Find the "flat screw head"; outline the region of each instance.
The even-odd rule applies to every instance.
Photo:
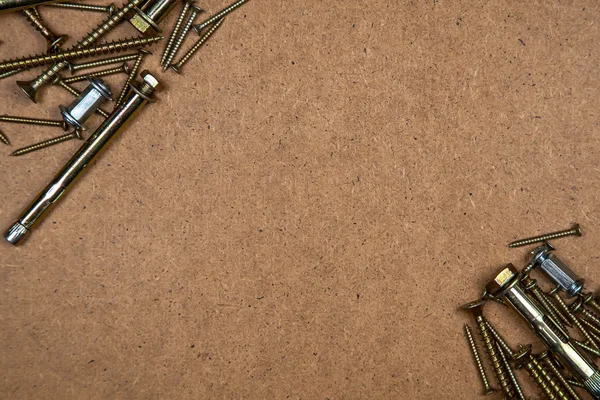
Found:
[[[52,41],[48,43],[48,52],[51,53],[59,49],[62,44],[68,39],[68,35],[61,35],[57,37]]]
[[[79,129],[75,129],[73,133],[73,135],[76,139],[81,140],[83,140],[83,138],[81,134],[81,131]]]
[[[583,299],[580,297],[579,297],[570,305],[570,309],[573,314],[574,314],[578,313],[583,305]]]
[[[572,227],[573,235],[581,237],[582,236],[582,232],[579,224],[577,223]]]
[[[17,84],[22,91],[35,103],[37,103],[37,91],[32,85],[32,81],[17,81]]]
[[[475,315],[476,316],[482,315],[482,309],[486,302],[486,300],[482,298],[474,301],[472,301],[461,306],[461,309],[469,311]]]
[[[112,3],[108,6],[107,10],[110,17],[111,16],[113,15],[115,10],[115,6],[114,3]]]

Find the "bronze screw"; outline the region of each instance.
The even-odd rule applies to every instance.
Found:
[[[243,4],[249,0],[239,0],[224,9],[218,13],[212,16],[207,20],[195,26],[194,28],[199,35],[201,30],[219,20],[220,20],[232,11],[239,7]]]
[[[99,77],[117,74],[122,73],[129,74],[129,68],[125,62],[121,66],[107,69],[89,72],[88,74],[84,75],[73,76],[68,78],[63,79],[63,82],[68,84],[88,80],[89,77]]]
[[[592,338],[588,332],[583,326],[578,318],[570,312],[569,308],[561,297],[558,291],[559,287],[558,286],[550,292],[552,296],[553,296],[560,308],[568,317],[571,321],[580,331],[587,340],[591,343],[592,347],[598,349],[598,346]]]
[[[110,17],[114,14],[115,6],[112,2],[110,5],[106,6],[93,5],[74,3],[64,2],[59,3],[52,3],[45,5],[48,6],[58,8],[63,8],[81,10],[95,12],[108,13]]]
[[[486,318],[485,323],[485,324],[497,343],[507,355],[511,358],[513,358],[513,352],[511,348],[510,348],[505,340],[497,331],[487,319]]]
[[[65,121],[61,120],[54,120],[37,118],[33,118],[12,116],[2,115],[0,117],[0,121],[3,122],[16,123],[34,125],[53,126],[60,127],[66,131],[68,127]]]
[[[80,92],[80,91],[65,83],[64,83],[60,77],[57,77],[54,82],[53,84],[57,85],[61,87],[70,93],[75,97],[79,96]],[[99,107],[96,110],[96,112],[105,118],[108,118],[110,114],[104,110]]]
[[[498,342],[496,342],[497,348],[505,368],[508,374],[516,393],[516,397],[520,400],[526,400],[522,390],[518,381],[511,366],[508,361],[504,352],[502,348]]]
[[[519,240],[511,242],[508,246],[511,248],[519,247],[535,243],[547,241],[559,238],[570,235],[581,236],[582,234],[579,224],[575,224],[572,228],[565,230],[555,232],[537,236]]]
[[[496,391],[490,385],[485,370],[481,361],[480,355],[470,329],[466,323],[464,327],[467,338],[474,358],[476,363],[483,386],[483,395],[488,395]]]
[[[180,73],[180,69],[203,44],[208,40],[211,36],[219,27],[222,23],[224,19],[222,18],[215,23],[196,43],[178,62],[170,66],[171,69],[177,73]]]
[[[133,53],[120,56],[113,57],[90,62],[78,64],[68,63],[68,67],[71,74],[75,73],[77,71],[84,69],[92,68],[112,64],[134,60],[137,58],[139,53]]]
[[[88,34],[75,47],[80,48],[89,46],[98,40],[102,36],[111,30],[129,14],[131,10],[140,5],[145,0],[130,0],[129,2]],[[37,102],[37,95],[40,88],[47,83],[53,82],[59,73],[69,65],[65,62],[61,62],[54,65],[45,71],[34,80],[26,82],[22,81],[17,83],[23,92],[35,103]]]
[[[503,364],[499,356],[494,342],[490,335],[486,325],[485,320],[482,314],[482,310],[485,300],[482,299],[465,304],[462,308],[471,312],[474,316],[486,349],[488,355],[492,363],[496,377],[500,383],[503,391],[510,398],[514,398],[514,389],[511,382],[508,377]]]
[[[551,362],[548,358],[550,352],[546,351],[539,355],[538,358],[533,360],[535,365],[537,366],[541,374],[546,380],[553,391],[559,399],[571,400],[569,395],[563,391],[562,385],[554,379],[554,378],[546,369],[545,361]],[[540,364],[541,361],[544,364]]]
[[[7,145],[10,145],[10,142],[7,136],[1,131],[0,132],[0,141]]]
[[[195,19],[199,13],[203,11],[202,9],[192,4],[191,9],[191,13],[186,23],[182,29],[178,37],[173,45],[171,50],[167,57],[163,66],[163,72],[165,72],[171,63],[174,57],[177,53],[189,31]]]
[[[575,339],[570,339],[574,342],[580,347],[585,350],[589,352],[598,357],[600,357],[600,351],[596,350],[584,343]]]
[[[594,324],[598,327],[600,327],[600,318],[595,314],[591,311],[588,310],[583,307],[583,298],[577,298],[570,306],[571,311],[573,314],[582,313],[584,317],[586,317],[589,321]]]
[[[597,327],[590,322],[584,319],[579,319],[579,322],[586,326],[589,329],[588,332],[592,337],[596,343],[600,343],[600,328]]]
[[[115,104],[115,109],[120,106],[123,102],[127,93],[128,93],[130,84],[134,78],[136,76],[145,55],[153,54],[145,49],[141,49],[138,54],[135,62],[129,73],[127,78],[119,95]]]
[[[600,312],[600,304],[597,303],[592,293],[585,293],[579,292],[578,295],[583,298],[584,304],[589,306],[593,308],[598,312]]]
[[[23,69],[19,69],[15,70],[2,73],[0,73],[0,80],[6,78],[10,76],[12,76],[24,71]]]
[[[65,61],[121,51],[148,46],[157,41],[163,39],[162,35],[144,38],[134,38],[114,41],[101,44],[96,46],[57,52],[53,54],[38,55],[31,57],[26,57],[14,60],[9,60],[0,64],[0,71],[7,71],[20,68],[29,69],[37,66]]]
[[[568,392],[572,399],[573,400],[581,400],[577,394],[570,386],[565,378],[556,367],[550,358],[550,354],[547,350],[539,356],[542,361],[546,367],[548,367],[553,375],[559,380],[562,385]]]
[[[52,32],[44,23],[40,16],[35,7],[30,8],[22,10],[26,18],[35,29],[37,31],[43,36],[47,43],[47,52],[50,53],[57,51],[60,46],[69,38],[65,35],[57,35]]]
[[[584,385],[572,379],[567,379],[568,384],[572,386],[584,388]]]
[[[165,62],[171,51],[171,49],[176,39],[177,39],[178,33],[187,13],[189,9],[193,3],[193,1],[184,0],[183,7],[174,27],[167,43],[163,52],[160,62],[161,66],[165,65]]]
[[[544,393],[549,399],[556,399],[556,396],[541,373],[538,367],[536,366],[535,361],[531,355],[531,345],[527,345],[525,346],[519,345],[519,349],[515,354],[515,359],[517,363],[517,369],[524,367],[528,373],[531,378],[535,383]]]
[[[80,132],[78,130],[74,130],[74,131],[58,137],[54,138],[32,145],[19,149],[10,154],[12,156],[19,156],[35,151],[48,147],[55,145],[62,142],[74,139],[82,139]]]
[[[561,328],[566,332],[568,332],[563,323],[572,328],[572,324],[548,298],[545,293],[541,290],[537,284],[536,280],[530,278],[526,274],[522,279],[523,286],[533,295],[547,312],[553,321]]]

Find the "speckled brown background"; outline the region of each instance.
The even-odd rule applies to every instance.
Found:
[[[496,269],[505,262],[523,263],[527,250],[508,250],[507,241],[581,222],[585,237],[555,242],[560,255],[588,279],[590,289],[598,287],[600,184],[598,126],[600,7],[596,1],[539,0],[533,1],[252,1],[234,13],[180,75],[159,73],[167,87],[108,148],[21,248],[0,243],[0,344],[0,397],[10,399],[388,399],[478,398],[480,388],[461,328],[469,320],[456,306],[476,297]],[[56,129],[0,124],[14,145],[0,147],[0,226],[7,227],[80,145],[76,141],[18,158],[7,156],[16,148],[60,134]],[[58,104],[67,104],[72,98],[57,87],[45,89],[37,106],[24,97],[11,78],[0,81],[0,113],[58,118]],[[18,13],[0,15],[0,59],[42,51],[44,43]],[[104,15],[40,8],[53,30],[77,39],[103,19]],[[489,315],[513,344],[533,340],[516,316],[498,307]],[[143,66],[156,72],[164,43],[154,47],[155,55]],[[135,35],[133,27],[122,25],[109,38]],[[215,13],[228,2],[212,1],[199,5]],[[178,13],[176,9],[162,25],[168,35]],[[125,76],[107,79],[118,93]],[[24,80],[37,76],[38,69],[20,75]]]

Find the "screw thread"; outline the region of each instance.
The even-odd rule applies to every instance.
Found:
[[[501,360],[494,342],[485,324],[483,317],[479,316],[475,318],[488,355],[491,361],[496,376],[503,390],[510,398],[514,397],[514,389],[505,369]]]
[[[579,322],[586,326],[588,330],[588,333],[595,343],[600,343],[600,329],[588,321],[584,319],[580,319]]]
[[[10,70],[20,68],[27,69],[46,64],[65,61],[73,59],[90,57],[102,54],[105,54],[147,46],[162,39],[162,35],[144,38],[134,38],[109,42],[91,47],[74,49],[67,51],[63,51],[52,54],[47,54],[7,61],[0,64],[0,71],[5,70]]]
[[[571,321],[579,330],[583,335],[590,343],[594,348],[598,349],[596,342],[592,338],[588,332],[583,326],[580,321],[576,316],[572,314],[568,307],[558,292],[554,292],[552,295],[563,312],[568,316]]]
[[[190,15],[186,23],[182,29],[171,49],[166,59],[164,64],[163,71],[167,71],[166,70],[171,63],[171,62],[181,46],[191,27],[194,21],[194,20],[201,10],[195,7],[192,10]]]
[[[542,376],[538,368],[535,366],[533,358],[530,355],[528,359],[525,363],[524,366],[530,377],[534,382],[538,388],[542,390],[546,396],[550,399],[556,399],[556,396],[545,380]]]
[[[52,33],[49,29],[42,21],[38,14],[31,9],[22,9],[23,13],[28,21],[33,26],[35,30],[42,34],[46,40],[53,41],[57,36]]]
[[[88,74],[75,76],[63,79],[63,82],[68,84],[78,82],[84,81],[88,79],[88,77],[100,77],[117,74],[122,73],[127,73],[128,69],[126,64],[124,63],[120,67],[116,67],[97,71],[93,71]]]
[[[15,151],[10,156],[19,156],[35,151],[48,147],[55,145],[59,143],[78,138],[74,131],[61,136],[54,138],[22,148]]]
[[[79,91],[68,84],[63,82],[61,79],[56,79],[55,83],[76,97],[80,95]],[[98,107],[95,112],[99,114],[105,118],[108,118],[109,114],[109,113],[99,107]]]
[[[115,108],[119,107],[122,104],[129,89],[129,86],[134,77],[136,76],[142,61],[144,57],[143,53],[138,54],[135,62],[130,72],[127,77],[122,89],[117,100],[115,104]]]
[[[485,395],[493,390],[490,385],[488,380],[487,375],[481,360],[478,349],[469,326],[465,324],[464,327],[467,338],[474,358],[478,369],[479,375],[481,379],[483,386],[483,391]]]
[[[562,400],[571,400],[567,393],[564,392],[561,387],[553,378],[548,372],[544,366],[540,364],[538,360],[532,358],[532,362],[539,372],[541,377],[545,380],[555,396],[554,398]]]
[[[7,136],[1,131],[0,132],[0,141],[7,145],[10,145],[10,142]]]
[[[179,61],[172,66],[176,71],[182,67],[192,56],[211,36],[220,26],[224,19],[222,18],[216,22],[192,47]]]
[[[600,319],[596,314],[589,310],[585,309],[582,307],[580,311],[581,311],[586,318],[591,322],[597,326],[600,327]]]
[[[112,4],[108,6],[91,5],[87,4],[71,3],[67,3],[64,2],[60,3],[51,3],[46,5],[57,8],[75,9],[87,11],[107,13],[111,16],[114,11],[114,5]]]
[[[577,223],[573,228],[568,229],[528,238],[514,241],[509,244],[509,247],[512,248],[519,247],[535,243],[547,241],[571,235],[581,236],[581,232],[580,228]]]
[[[191,6],[190,2],[184,1],[183,7],[174,27],[167,43],[164,50],[160,62],[160,66],[165,65],[165,62],[169,55],[172,47],[177,37],[182,24],[188,11]]]
[[[496,342],[499,354],[506,370],[515,392],[515,397],[521,400],[526,400],[521,387],[517,379],[511,366],[508,361],[504,352],[499,342]]]
[[[0,73],[0,80],[8,77],[11,76],[15,75],[23,71],[23,69],[15,69],[17,70],[7,71],[9,72]]]
[[[547,312],[556,324],[565,331],[567,331],[566,327],[562,324],[564,323],[572,327],[572,324],[548,298],[544,292],[538,287],[534,286],[529,290]]]
[[[20,117],[14,116],[8,116],[4,115],[0,117],[0,121],[5,122],[27,124],[32,125],[55,126],[60,127],[64,127],[64,121],[60,120],[55,120],[35,118]]]
[[[77,64],[70,64],[69,68],[72,73],[84,69],[93,68],[116,63],[129,61],[134,60],[138,57],[138,53],[133,53],[135,54],[130,54],[108,58],[100,60],[85,63]]]
[[[550,359],[546,358],[542,361],[546,367],[550,369],[551,373],[558,379],[564,388],[568,393],[571,396],[572,400],[581,400],[577,394],[571,387],[565,378],[555,366]]]
[[[248,1],[249,0],[238,0],[221,11],[211,17],[205,21],[199,24],[195,27],[198,32],[202,29],[220,19],[224,17],[228,14]]]
[[[143,0],[130,0],[129,2],[97,27],[96,29],[86,35],[82,41],[78,45],[78,47],[83,47],[88,46],[96,41],[96,40],[109,31],[127,15],[132,9],[140,4]],[[65,62],[61,62],[48,69],[32,81],[31,85],[35,92],[42,86],[54,80],[60,72],[69,65]],[[35,95],[32,100],[35,102]]]
[[[497,343],[503,351],[505,353],[511,358],[513,358],[514,354],[514,353],[506,341],[497,331],[490,322],[486,319],[485,318],[485,322],[486,326],[491,334],[494,338]]]

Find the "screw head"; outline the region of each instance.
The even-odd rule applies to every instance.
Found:
[[[572,231],[573,229],[573,235],[581,237],[582,236],[582,232],[579,224],[577,223],[573,226]]]
[[[151,55],[153,54],[150,50],[142,48],[138,50],[138,53],[141,54],[147,55]]]
[[[60,35],[53,40],[49,41],[47,47],[47,51],[48,53],[52,53],[58,50],[63,43],[68,39],[68,35]]]
[[[142,80],[152,87],[155,91],[161,91],[163,87],[162,83],[159,82],[154,75],[153,75],[147,70],[145,70],[140,73]]]
[[[532,256],[531,264],[534,266],[537,266],[543,262],[548,256],[548,255],[554,248],[550,243],[546,242],[541,246],[537,247],[531,252]]]
[[[531,353],[532,348],[531,344],[528,344],[524,346],[520,344],[517,350],[514,354],[513,357],[516,363],[517,369],[520,369],[527,360],[529,356]]]
[[[486,289],[490,295],[495,296],[502,292],[503,290],[507,288],[513,283],[517,281],[519,276],[519,272],[513,264],[507,264],[495,277],[495,278],[486,285]]]
[[[111,3],[108,7],[107,9],[109,16],[112,16],[114,13],[116,7],[115,7],[114,3]]]
[[[579,297],[570,305],[570,309],[573,314],[574,314],[578,313],[583,305],[583,299],[580,297]]]
[[[32,81],[17,81],[17,84],[19,87],[29,98],[31,100],[35,103],[37,103],[37,89],[32,86]]]
[[[583,300],[583,303],[586,304],[587,304],[594,299],[594,295],[593,297],[592,293],[584,293],[580,292],[579,295]]]

